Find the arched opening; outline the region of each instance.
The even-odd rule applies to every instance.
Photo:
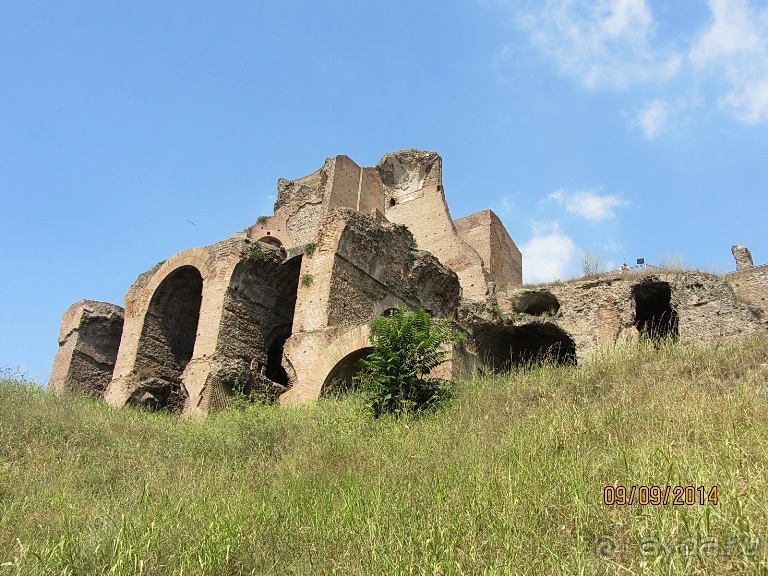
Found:
[[[350,391],[354,388],[353,376],[363,368],[362,360],[368,356],[374,349],[370,347],[366,347],[355,351],[347,355],[339,361],[329,373],[324,382],[322,388],[321,395],[326,396],[338,396]]]
[[[545,291],[531,291],[520,294],[515,301],[515,307],[518,312],[536,316],[553,315],[559,311],[560,305],[559,301],[552,293]]]
[[[389,203],[389,207],[394,207],[396,205],[396,201],[395,198],[390,198]]]
[[[235,372],[224,373],[215,384],[224,396],[236,392],[235,385],[243,392],[265,401],[273,401],[290,387],[295,376],[284,364],[284,346],[290,336],[297,296],[302,257],[298,256],[284,261],[283,256],[271,249],[265,249],[264,259],[247,258],[238,263],[233,271],[225,297],[216,352],[229,359],[229,365],[238,367],[235,382],[232,376]]]
[[[278,238],[268,235],[259,239],[258,242],[264,243],[280,248],[284,245]]]
[[[199,271],[194,266],[182,266],[167,276],[154,292],[147,311],[139,342],[134,377],[138,388],[131,397],[130,402],[154,409],[182,410],[187,393],[182,384],[181,376],[194,351],[202,297],[203,280]]]
[[[634,287],[632,292],[635,302],[635,326],[642,336],[654,339],[661,339],[667,337],[677,338],[678,334],[678,315],[671,305],[671,288],[667,282],[651,281],[639,284]]]
[[[551,363],[559,365],[575,365],[577,361],[575,343],[567,333],[552,323],[534,323],[514,327],[483,330],[480,336],[476,337],[478,359],[488,372],[501,372],[524,366]]]

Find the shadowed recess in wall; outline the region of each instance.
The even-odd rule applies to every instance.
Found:
[[[267,248],[263,259],[248,259],[241,262],[234,269],[225,299],[217,352],[222,358],[218,385],[223,386],[227,394],[232,394],[234,382],[243,393],[254,393],[272,400],[290,387],[290,375],[284,364],[284,344],[290,336],[297,296],[302,257],[298,256],[284,262],[279,251]]]
[[[576,365],[576,344],[567,333],[552,323],[535,323],[519,326],[487,329],[475,337],[478,359],[488,372],[501,372],[529,365],[535,365],[549,362],[560,365]]]
[[[128,402],[156,409],[167,409],[174,412],[181,411],[188,394],[181,382],[181,376],[193,353],[201,305],[203,280],[199,271],[194,266],[182,266],[167,276],[153,294],[144,322],[137,352],[136,371],[137,388],[131,396]]]
[[[678,315],[671,305],[671,286],[666,282],[651,281],[639,284],[633,288],[632,294],[635,301],[635,320],[634,324],[642,336],[657,339],[668,337],[676,338],[678,334]]]
[[[556,314],[560,308],[560,304],[558,300],[552,293],[545,291],[533,291],[520,294],[515,301],[515,309],[519,312],[535,316],[552,315]]]
[[[323,385],[321,395],[328,397],[335,397],[351,391],[354,387],[353,376],[363,368],[362,360],[374,351],[372,347],[366,347],[353,352],[341,359],[334,367],[327,376]]]

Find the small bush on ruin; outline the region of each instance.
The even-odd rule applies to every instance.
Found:
[[[314,280],[314,276],[310,273],[304,273],[301,277],[301,285],[305,287],[307,287],[311,286]]]
[[[390,315],[377,318],[371,322],[371,341],[375,350],[363,361],[364,369],[354,376],[354,380],[366,401],[367,405],[375,417],[389,413],[397,415],[421,411],[437,405],[449,396],[449,387],[440,379],[428,377],[432,370],[446,361],[447,352],[442,349],[443,344],[460,340],[460,335],[451,328],[448,321],[434,323],[429,313],[423,310],[412,310],[401,306]]]
[[[253,261],[263,261],[266,256],[265,252],[258,246],[251,251],[249,255],[249,259]]]
[[[589,251],[584,251],[581,256],[581,262],[582,272],[584,276],[591,276],[603,273],[607,271],[606,265],[604,259],[604,255],[600,252],[593,253]]]
[[[262,215],[261,215],[257,218],[256,222],[257,224],[262,225],[266,223],[268,221],[269,217],[270,216]]]
[[[308,256],[312,256],[314,253],[317,246],[315,242],[311,242],[304,245],[304,254]]]

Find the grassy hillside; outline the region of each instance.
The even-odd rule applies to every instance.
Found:
[[[765,574],[768,560],[768,340],[755,340],[741,347],[701,350],[670,345],[656,349],[643,345],[629,346],[573,368],[543,367],[497,379],[483,378],[458,384],[458,395],[445,410],[419,419],[373,421],[362,415],[354,398],[322,402],[303,408],[254,407],[222,413],[204,420],[181,420],[162,414],[113,409],[86,399],[48,397],[35,387],[5,381],[0,388],[0,576],[15,574],[430,574]],[[718,487],[718,505],[604,506],[604,486],[615,485],[672,485]]]

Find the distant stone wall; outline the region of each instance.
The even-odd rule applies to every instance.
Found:
[[[445,198],[442,180],[442,160],[437,153],[417,150],[404,150],[385,155],[375,167],[361,167],[348,157],[341,155],[327,159],[321,168],[310,175],[293,180],[279,179],[274,215],[262,219],[247,230],[248,237],[254,240],[266,241],[289,249],[315,243],[325,215],[337,209],[351,209],[364,214],[381,213],[391,222],[406,225],[413,235],[418,248],[430,252],[459,275],[463,297],[482,300],[489,295],[489,282],[498,285],[522,283],[522,256],[498,217],[489,210],[453,222]]]
[[[768,265],[763,265],[758,267],[748,268],[729,274],[723,275],[723,279],[729,284],[738,298],[750,306],[754,308],[763,321],[768,324]]]
[[[518,287],[497,293],[495,306],[466,302],[459,310],[459,323],[470,331],[478,365],[487,367],[492,361],[497,369],[507,360],[538,354],[545,346],[556,346],[559,352],[572,345],[576,360],[580,362],[602,348],[623,341],[636,339],[643,334],[651,337],[672,335],[683,342],[712,345],[764,333],[766,329],[751,309],[739,299],[721,277],[701,272],[651,272],[627,274],[611,274],[530,288]],[[566,354],[561,354],[563,361],[570,360]]]
[[[98,398],[102,397],[112,378],[123,327],[124,312],[121,307],[107,303],[88,300],[83,300],[72,305],[63,316],[59,336],[59,349],[56,355],[50,380],[48,390],[55,393],[72,392],[82,393]]]
[[[496,285],[497,289],[508,286],[522,283],[522,255],[496,214],[489,210],[485,210],[454,221],[458,235],[480,255],[484,267],[489,273],[492,280]]]

